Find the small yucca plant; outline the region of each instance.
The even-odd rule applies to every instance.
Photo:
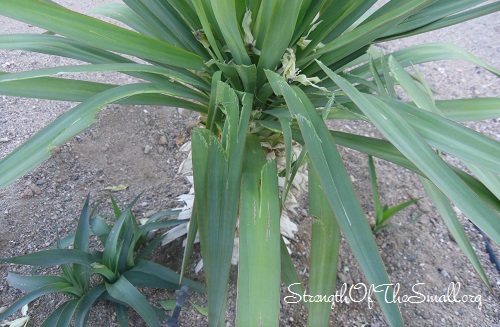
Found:
[[[317,219],[313,226],[309,294],[333,294],[341,229],[369,282],[376,285],[387,284],[389,280],[368,224],[336,146],[344,146],[397,164],[417,173],[453,235],[487,285],[488,281],[451,206],[449,200],[498,244],[500,240],[499,195],[500,143],[457,124],[462,121],[499,117],[500,100],[496,98],[436,101],[424,80],[409,73],[404,67],[429,61],[445,59],[466,59],[497,74],[498,70],[453,45],[435,44],[418,46],[384,55],[371,44],[425,32],[454,24],[500,10],[500,2],[475,7],[484,1],[458,0],[393,0],[371,11],[377,0],[124,0],[125,5],[109,5],[94,11],[119,20],[136,31],[131,31],[68,10],[49,1],[31,0],[0,0],[0,13],[45,29],[51,33],[0,36],[0,47],[46,53],[77,59],[91,64],[0,75],[1,94],[83,102],[59,118],[0,162],[0,188],[6,185],[35,167],[50,156],[51,150],[88,127],[101,107],[111,102],[181,107],[201,113],[204,127],[194,130],[192,139],[195,200],[184,259],[186,265],[195,236],[199,232],[208,292],[209,321],[211,326],[224,326],[228,277],[237,220],[239,216],[239,260],[237,325],[242,326],[278,326],[281,281],[287,284],[300,282],[280,234],[280,212],[297,169],[308,161],[310,214]],[[116,71],[139,78],[140,82],[122,86],[63,79],[53,75],[105,71]],[[359,119],[373,124],[386,138],[379,139],[327,130],[327,119]],[[327,326],[330,314],[329,302],[308,305],[310,326]],[[275,161],[267,161],[262,145],[281,143],[286,147],[286,163],[284,171],[278,171]],[[403,326],[398,306],[376,293],[379,304],[391,326]],[[475,177],[443,161],[435,150],[446,152],[462,160]],[[413,101],[404,103],[396,95],[395,85],[400,85]],[[302,152],[298,157],[292,154],[293,141],[302,144]],[[284,192],[279,192],[278,175],[285,178]]]
[[[181,288],[178,274],[166,267],[145,259],[161,242],[163,237],[154,237],[148,240],[148,234],[153,231],[178,225],[186,221],[172,219],[159,221],[165,216],[176,215],[178,211],[161,212],[143,221],[143,225],[139,226],[131,210],[138,197],[122,211],[114,198],[111,198],[115,222],[110,224],[100,215],[96,213],[97,206],[91,210],[89,195],[86,200],[80,215],[75,233],[58,240],[56,245],[51,249],[11,258],[0,258],[0,262],[7,262],[38,267],[60,266],[61,275],[45,275],[35,274],[26,276],[10,272],[7,278],[8,284],[28,293],[19,299],[0,314],[0,322],[35,299],[49,293],[59,293],[67,295],[69,299],[58,306],[42,323],[41,327],[70,326],[73,321],[75,326],[85,326],[92,306],[100,299],[113,302],[119,326],[129,326],[127,307],[131,307],[151,326],[160,326],[159,321],[165,318],[164,312],[150,304],[136,287],[151,287],[173,290]],[[204,292],[204,287],[186,278],[182,283],[195,291]],[[90,244],[92,234],[96,236],[102,247],[102,251],[93,250]]]

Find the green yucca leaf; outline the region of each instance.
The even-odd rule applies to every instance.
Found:
[[[119,86],[114,85],[75,80],[56,78],[42,78],[44,77],[15,81],[4,82],[0,83],[0,93],[5,95],[32,98],[78,102],[82,102],[100,93]],[[144,105],[176,106],[200,112],[204,112],[206,110],[204,106],[193,102],[161,94],[143,94],[140,93],[115,101],[115,103],[125,104]],[[4,74],[0,72],[0,77]]]
[[[90,215],[89,208],[90,194],[88,194],[86,198],[85,202],[78,221],[78,225],[76,230],[73,245],[74,243],[74,249],[83,251],[88,252],[89,248],[90,226],[90,221],[89,223]],[[74,264],[73,267],[74,274],[79,282],[81,286],[83,291],[87,291],[89,287],[90,276],[89,267],[85,265]]]
[[[431,145],[435,147],[469,162],[473,162],[494,172],[500,175],[500,168],[498,164],[500,161],[500,143],[497,141],[460,125],[435,114],[409,106],[402,102],[386,98],[377,98],[383,102],[398,110],[398,114],[422,136]],[[376,97],[367,94],[366,98],[375,99]]]
[[[21,147],[14,151],[0,162],[0,188],[5,186],[34,168],[50,157],[52,150],[89,127],[94,122],[95,116],[100,108],[104,105],[135,94],[156,93],[169,93],[168,88],[163,85],[156,85],[149,83],[127,85],[108,90],[97,95],[85,102],[75,107],[58,118],[29,140]]]
[[[409,160],[395,147],[389,141],[374,138],[334,131],[329,132],[334,137],[336,144],[343,146],[392,162],[402,167],[410,170],[424,177],[426,175]],[[480,182],[473,177],[452,165],[448,165],[477,195],[495,211],[500,212],[500,200]],[[294,130],[293,135],[294,140],[304,145],[304,139],[301,134]],[[279,128],[279,123],[275,122],[272,126]],[[259,123],[263,123],[261,120]]]
[[[282,236],[280,242],[281,264],[281,279],[284,285],[288,285],[288,291],[293,292],[297,294],[304,294],[305,290],[303,286],[302,282],[296,270],[293,262],[289,252],[285,243]],[[304,305],[307,309],[309,307],[309,303],[305,301]]]
[[[69,327],[75,313],[78,307],[79,303],[79,299],[73,299],[62,304],[54,311],[49,316],[43,323],[40,327],[50,327],[54,326],[59,327]]]
[[[500,200],[500,178],[499,174],[494,173],[488,170],[478,166],[469,162],[463,161],[466,166],[489,190]]]
[[[41,275],[29,276],[25,276],[11,272],[9,272],[6,280],[8,284],[12,287],[19,289],[26,292],[31,292],[36,290],[46,285],[57,283],[67,283],[67,281],[64,277],[56,276]]]
[[[298,17],[297,22],[292,39],[292,43],[296,43],[297,40],[308,32],[315,17],[326,2],[325,0],[314,1],[310,0],[303,0],[301,6]]]
[[[391,55],[388,59],[389,68],[394,78],[398,83],[406,92],[417,106],[422,109],[432,112],[439,115],[440,113],[439,109],[435,105],[435,103],[431,92],[427,92],[422,89],[423,85],[418,83],[414,80],[412,75],[405,70]]]
[[[335,287],[337,274],[338,260],[340,245],[340,228],[335,217],[333,212],[323,191],[317,174],[313,167],[310,167],[308,183],[309,187],[309,212],[311,216],[315,218],[312,228],[310,264],[310,271],[309,294],[335,294]],[[332,309],[329,302],[321,303],[310,303],[308,314],[308,326],[312,327],[319,326],[328,326]]]
[[[432,182],[420,176],[420,180],[430,198],[436,207],[451,234],[465,254],[484,283],[491,289],[491,286],[488,280],[485,272],[478,258],[475,253],[469,240],[448,199]]]
[[[430,43],[428,44],[418,45],[399,50],[384,56],[386,61],[391,55],[401,66],[405,67],[433,61],[457,59],[458,60],[465,60],[477,65],[497,75],[500,75],[500,70],[492,66],[465,50],[455,45],[447,43]],[[371,74],[368,63],[367,63],[348,72],[356,76],[366,78]],[[379,65],[382,65],[377,61],[375,61],[377,69],[380,69]]]
[[[405,32],[416,30],[423,26],[427,26],[446,17],[465,10],[469,8],[478,5],[486,0],[459,0],[451,2],[443,1],[437,1],[423,9],[419,12],[411,16],[402,23],[392,29],[383,36],[392,35],[404,35]]]
[[[91,10],[87,13],[92,14],[103,15],[118,21],[130,27],[134,30],[142,34],[158,39],[164,39],[162,32],[154,28],[150,22],[146,22],[142,17],[135,12],[128,6],[124,4],[111,3],[109,4],[105,4]]]
[[[6,262],[26,265],[47,267],[50,266],[54,266],[72,263],[75,263],[87,266],[95,262],[99,262],[97,258],[86,252],[74,249],[56,249],[52,250],[47,250],[9,258],[0,258],[0,262]]]
[[[197,54],[207,60],[209,59],[208,54],[201,44],[196,41],[191,29],[180,14],[170,5],[171,1],[150,0],[150,1],[124,0],[124,2],[139,14],[146,22],[154,24],[157,29],[166,36],[165,40],[169,43],[175,46]]]
[[[61,7],[34,0],[19,0],[14,2],[6,0],[0,0],[0,14],[49,30],[53,32],[95,47],[130,55],[169,65],[196,70],[204,70],[205,66],[201,57],[189,52],[175,47],[169,44],[134,32],[66,9]]]
[[[103,254],[103,264],[115,273],[121,272],[125,269],[120,269],[120,261],[123,264],[124,257],[119,254],[125,251],[128,253],[128,248],[122,250],[123,245],[128,244],[126,241],[128,233],[128,238],[132,239],[132,229],[130,225],[130,221],[132,214],[129,207],[121,213],[110,232],[107,238],[106,243]]]
[[[90,310],[93,305],[97,300],[106,290],[104,283],[95,286],[90,289],[88,293],[81,297],[78,309],[75,314],[75,319],[74,321],[75,327],[82,327],[86,324]]]
[[[255,40],[255,44],[256,48],[261,49],[265,38],[266,31],[274,9],[276,5],[279,1],[278,0],[260,1],[256,0],[258,1],[254,1],[255,5],[250,8],[253,8],[252,14],[254,23],[253,26],[253,33]]]
[[[190,223],[186,239],[186,244],[185,249],[183,255],[182,265],[180,275],[179,283],[182,283],[187,267],[189,263],[189,259],[191,256],[194,244],[198,230],[198,220],[194,209],[190,218]],[[194,204],[192,208],[196,208],[196,204]]]
[[[203,29],[202,31],[198,30],[194,33],[198,33],[197,38],[201,39],[204,35],[211,46],[211,50],[215,53],[215,58],[220,62],[224,62],[224,57],[220,51],[214,35],[212,29],[211,23],[209,20],[208,15],[213,13],[212,11],[206,12],[205,10],[204,1],[200,0],[193,0],[192,3],[195,9],[198,16]]]
[[[279,320],[280,286],[280,208],[276,162],[267,162],[258,137],[252,135],[247,137],[245,152],[244,166],[242,176],[241,194],[239,214],[240,219],[239,228],[240,233],[239,250],[238,289],[238,308],[236,322],[238,326],[278,326]]]
[[[125,58],[117,54],[80,43],[60,36],[40,34],[9,34],[5,35],[0,35],[0,48],[14,50],[22,50],[71,58],[90,63],[133,63],[133,61]]]
[[[297,119],[307,146],[312,165],[317,173],[320,181],[322,189],[353,252],[367,277],[369,282],[376,285],[388,284],[389,280],[365,216],[358,201],[348,175],[337,151],[336,146],[323,121],[305,95],[297,87],[290,87],[283,78],[272,72],[266,71],[267,76],[275,92],[279,95],[283,95],[291,112]],[[390,325],[398,326],[403,324],[397,305],[386,301],[378,292],[377,299],[388,320]]]
[[[471,98],[469,99],[445,100],[436,100],[435,103],[442,115],[451,120],[458,122],[474,121],[479,120],[492,119],[500,117],[500,98]]]
[[[280,61],[285,51],[290,45],[300,8],[302,0],[291,0],[287,1],[275,1],[274,6],[264,28],[264,38],[261,40],[257,39],[261,53],[258,64],[259,76],[260,81],[264,80],[264,74],[263,69],[269,69],[274,70],[280,63]]]
[[[375,97],[361,94],[350,84],[323,65],[319,63],[327,74],[331,78],[351,97],[382,133],[434,183],[456,206],[497,243],[500,243],[500,217],[482,202],[478,197],[436,154],[427,143],[423,142],[420,135],[392,108],[383,101]],[[425,111],[414,111],[422,115]]]
[[[117,316],[117,320],[120,326],[123,327],[128,327],[129,325],[129,321],[128,317],[127,308],[126,306],[119,303],[114,303],[115,312]]]
[[[237,20],[235,1],[214,0],[210,0],[214,15],[220,29],[220,32],[224,39],[236,64],[250,65],[251,61],[247,53],[241,37],[241,25]]]
[[[500,10],[500,3],[496,2],[471,9],[462,11],[460,13],[452,14],[462,9],[471,7],[479,3],[485,2],[485,0],[473,1],[465,0],[451,2],[443,1],[438,2],[432,6],[430,6],[416,16],[406,24],[401,24],[396,31],[391,31],[376,41],[381,42],[428,32],[460,23],[489,14],[496,12]],[[434,7],[441,7],[446,16],[438,20],[436,13],[439,10],[434,10]],[[449,6],[456,6],[454,10],[449,10]],[[416,20],[417,16],[422,19]],[[425,23],[429,21],[433,21],[430,23]]]
[[[160,326],[156,312],[153,308],[144,297],[125,277],[126,276],[121,276],[116,282],[112,284],[106,283],[106,289],[109,294],[112,298],[116,299],[125,303],[132,308],[142,317],[149,327],[158,327]]]
[[[209,91],[209,84],[201,79],[196,79],[184,74],[166,68],[149,65],[126,63],[121,64],[100,64],[88,65],[68,66],[45,69],[28,71],[20,73],[4,74],[0,75],[0,83],[7,81],[19,81],[27,79],[60,75],[73,74],[89,72],[145,72],[154,74],[158,74],[165,77],[164,83],[172,85],[170,82],[174,81],[188,84],[205,91]],[[183,85],[178,83],[179,90],[188,88]],[[185,94],[186,98],[190,94],[195,94],[190,92]],[[203,96],[206,100],[207,96]],[[193,99],[197,97],[189,97]]]
[[[345,31],[377,1],[375,0],[342,0],[340,1],[332,1],[322,12],[317,21],[321,23],[311,33],[309,37],[311,41],[303,51],[297,57],[300,59],[313,53],[317,46],[321,43],[326,43],[334,40]]]
[[[236,220],[232,225],[233,217],[223,212],[223,200],[225,197],[223,193],[223,181],[227,181],[227,163],[222,145],[210,135],[208,144],[203,144],[206,148],[202,150],[198,150],[199,145],[194,144],[195,139],[193,136],[193,162],[195,152],[206,152],[205,156],[208,159],[205,164],[211,163],[212,169],[217,168],[218,172],[210,171],[210,166],[205,166],[204,169],[208,169],[208,173],[206,177],[206,181],[198,181],[195,172],[195,188],[197,183],[205,186],[205,189],[200,189],[199,193],[207,193],[207,202],[205,208],[197,207],[197,213],[200,235],[200,241],[204,258],[204,265],[206,274],[209,297],[209,315],[213,325],[217,325],[223,318],[225,312],[226,290],[227,281],[234,237],[234,230],[236,226]],[[218,236],[220,232],[225,233],[224,237]],[[210,174],[214,174],[212,178],[210,178]],[[212,295],[213,301],[209,296]]]
[[[397,25],[413,13],[417,12],[429,4],[437,0],[413,0],[404,2],[399,6],[378,18],[364,24],[349,32],[345,33],[334,40],[328,43],[323,47],[305,58],[298,61],[298,66],[302,68],[305,64],[313,63],[314,59],[318,58],[328,66],[351,54],[369,44],[380,35],[392,27]],[[315,64],[303,70],[303,73],[309,76],[315,75],[321,69]]]
[[[10,316],[20,309],[25,305],[30,303],[30,302],[43,295],[56,292],[62,292],[67,288],[71,287],[71,284],[64,282],[57,282],[55,283],[48,284],[44,286],[25,295],[12,304],[9,308],[0,315],[0,321],[2,321]]]
[[[177,289],[184,285],[188,286],[191,290],[202,293],[206,292],[205,287],[189,279],[184,279],[180,285],[179,283],[180,275],[168,268],[147,260],[138,260],[133,267],[127,270],[123,275],[134,285],[139,286],[172,289]]]

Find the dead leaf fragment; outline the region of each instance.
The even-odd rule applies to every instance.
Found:
[[[115,192],[125,190],[130,186],[123,184],[118,184],[120,185],[113,186],[109,186],[104,188],[104,190]]]
[[[186,138],[185,136],[177,136],[179,137],[175,137],[177,138],[175,139],[177,147],[179,147],[179,149],[184,142]]]

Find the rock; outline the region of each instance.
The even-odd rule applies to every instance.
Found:
[[[45,180],[41,179],[38,180],[34,183],[38,186],[41,186],[45,184]]]
[[[440,273],[444,278],[448,278],[449,277],[449,273],[445,270],[444,269],[440,271]]]
[[[338,278],[341,284],[345,283],[345,284],[349,285],[353,285],[353,282],[351,278],[346,274],[342,272],[338,273]]]
[[[149,218],[153,216],[153,215],[157,213],[157,211],[155,210],[150,210],[144,213],[144,217]]]
[[[144,148],[144,154],[150,154],[153,148],[151,145],[146,145]]]
[[[158,153],[160,154],[164,153],[165,149],[165,147],[163,146],[159,146],[157,150]]]
[[[426,201],[418,201],[417,204],[419,208],[422,212],[427,213],[431,211],[431,207],[429,205]]]
[[[197,127],[199,123],[197,122],[199,121],[191,121],[187,124],[186,129],[189,134],[193,129]]]
[[[410,262],[414,262],[416,260],[416,256],[412,254],[411,254],[407,256],[407,260]]]
[[[29,189],[27,189],[22,193],[22,197],[25,198],[30,198],[34,196],[32,195],[34,195],[32,190],[28,188]]]
[[[167,137],[165,135],[161,135],[159,142],[160,145],[166,145],[167,143]]]
[[[32,193],[39,195],[37,194],[41,194],[41,189],[37,186],[34,184],[30,184],[30,187],[29,185],[30,189],[34,192]]]
[[[69,191],[72,189],[72,186],[68,184],[67,184],[64,186],[64,190]]]
[[[3,137],[1,138],[0,139],[0,143],[5,143],[10,141],[11,140],[7,137]]]

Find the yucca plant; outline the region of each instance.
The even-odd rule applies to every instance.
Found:
[[[199,232],[208,293],[209,322],[211,326],[224,326],[230,262],[238,219],[239,249],[237,326],[278,326],[281,280],[285,284],[300,283],[280,234],[280,212],[294,175],[300,165],[308,161],[310,213],[314,217],[308,294],[333,294],[341,229],[369,282],[375,285],[388,284],[389,280],[366,219],[336,146],[347,147],[394,163],[417,173],[453,235],[487,285],[488,281],[451,206],[450,201],[499,245],[500,241],[499,195],[500,143],[464,127],[457,122],[499,117],[500,99],[490,98],[435,101],[432,92],[418,73],[412,75],[405,67],[435,60],[464,58],[499,75],[498,70],[455,46],[441,43],[417,46],[384,55],[372,44],[430,31],[498,11],[500,1],[483,5],[481,0],[392,0],[373,9],[377,0],[124,0],[124,4],[109,5],[94,11],[120,21],[134,30],[122,28],[66,9],[48,0],[0,0],[0,14],[46,29],[46,34],[0,35],[0,48],[18,49],[74,58],[90,64],[0,75],[0,94],[82,102],[56,120],[0,162],[0,187],[4,187],[48,158],[54,148],[90,126],[100,108],[110,102],[181,107],[201,113],[204,126],[193,131],[192,139],[195,198],[184,259],[186,265],[195,235]],[[333,119],[350,119],[368,121],[383,134],[384,140],[329,130],[324,121]],[[138,83],[120,86],[59,78],[55,75],[113,71],[137,77]],[[308,303],[309,326],[327,326],[330,314],[330,303]],[[263,143],[284,143],[286,150],[286,166],[279,172],[275,161],[266,161]],[[398,306],[384,299],[384,293],[376,293],[378,302],[390,326],[403,326]],[[459,158],[476,177],[442,160],[436,149]],[[398,99],[395,85],[400,85],[411,99],[408,103]],[[292,155],[295,142],[302,145],[302,155]],[[285,178],[284,192],[280,192],[277,175]],[[295,284],[297,293],[301,293],[301,285]]]
[[[26,276],[10,272],[7,278],[8,283],[12,286],[28,293],[19,299],[0,314],[0,322],[37,298],[50,293],[59,293],[67,295],[69,299],[58,306],[42,323],[41,327],[62,326],[85,326],[91,309],[95,302],[101,299],[114,303],[116,315],[120,326],[129,326],[127,307],[134,309],[146,322],[150,326],[160,326],[160,321],[166,317],[163,311],[150,304],[136,287],[151,287],[173,290],[181,288],[179,282],[180,276],[169,268],[145,259],[161,242],[163,237],[153,237],[148,240],[148,234],[158,229],[172,227],[186,222],[174,219],[158,220],[166,216],[177,215],[177,211],[162,212],[145,219],[144,224],[139,226],[131,210],[138,197],[122,211],[114,198],[111,197],[115,219],[114,223],[110,224],[100,215],[96,213],[97,206],[90,210],[90,196],[87,197],[80,215],[76,232],[58,240],[55,247],[48,250],[10,258],[0,258],[0,262],[6,262],[34,266],[34,270],[41,266],[59,266],[62,275],[35,274]],[[185,278],[183,284],[198,292],[204,292],[204,286]],[[103,250],[92,250],[91,241],[92,234],[98,238]]]
[[[375,223],[372,228],[373,232],[377,234],[384,229],[392,227],[388,222],[389,219],[409,206],[419,201],[422,198],[412,199],[390,207],[386,204],[382,205],[379,193],[377,176],[374,161],[372,156],[368,156],[368,162],[369,174],[372,187],[373,198],[375,219]]]

